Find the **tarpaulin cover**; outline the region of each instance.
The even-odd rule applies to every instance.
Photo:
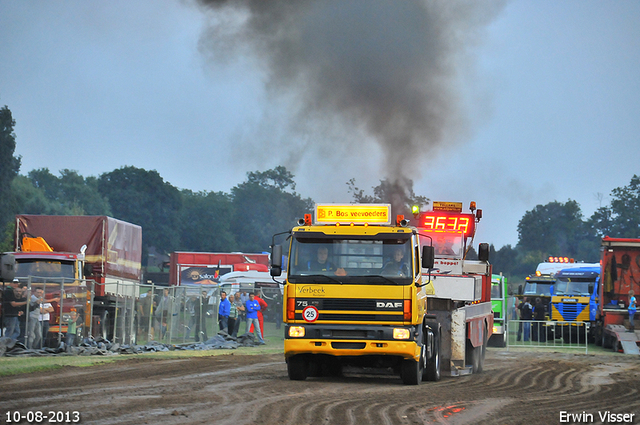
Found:
[[[139,280],[141,276],[142,230],[140,226],[105,216],[64,216],[42,215],[16,215],[16,251],[20,251],[20,242],[22,234],[28,234],[35,237],[42,237],[52,247],[55,252],[65,252],[79,254],[82,246],[86,244],[85,261],[93,266],[93,276],[99,282],[104,282],[104,278],[108,276]]]

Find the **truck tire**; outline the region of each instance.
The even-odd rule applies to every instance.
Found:
[[[471,365],[472,373],[479,373],[482,369],[481,363],[482,353],[482,346],[476,347],[473,346],[470,340],[467,340],[466,345],[466,364]]]
[[[423,369],[421,361],[416,361],[412,359],[403,359],[401,366],[401,376],[402,380],[405,385],[418,385],[422,382]],[[424,351],[424,346],[422,348]]]
[[[488,342],[487,333],[487,329],[485,328],[484,332],[483,345],[479,348],[481,348],[480,353],[480,357],[478,366],[477,371],[473,372],[476,373],[481,373],[483,370],[485,357],[486,355],[486,349]]]
[[[433,353],[432,357],[428,359],[424,374],[423,379],[427,381],[432,381],[436,382],[440,380],[441,376],[440,353],[440,334],[439,330],[434,330],[434,342]]]
[[[603,331],[602,327],[600,323],[595,324],[594,337],[594,341],[596,346],[602,346],[604,338],[603,337]]]
[[[297,355],[287,358],[287,365],[288,375],[290,380],[306,380],[308,372],[308,364],[304,356]]]

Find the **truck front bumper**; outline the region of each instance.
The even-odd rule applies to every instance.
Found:
[[[286,358],[300,354],[321,354],[339,357],[356,356],[395,356],[409,359],[420,360],[421,346],[417,343],[422,337],[420,328],[415,326],[324,325],[294,324],[286,324],[285,329],[284,351]],[[409,339],[400,339],[394,338],[394,330],[402,329],[408,331]],[[290,328],[300,328],[304,328],[304,335],[297,337],[290,336]]]

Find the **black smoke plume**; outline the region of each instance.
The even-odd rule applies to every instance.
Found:
[[[419,178],[421,169],[443,148],[463,140],[468,132],[463,93],[460,84],[462,74],[469,75],[473,65],[473,48],[479,44],[486,27],[502,8],[502,2],[467,0],[420,1],[410,0],[199,0],[216,17],[203,39],[203,45],[212,48],[218,56],[249,53],[266,72],[268,92],[293,97],[292,128],[300,128],[299,123],[313,121],[315,129],[331,129],[335,133],[346,131],[345,139],[359,147],[349,151],[354,160],[361,161],[373,142],[381,151],[384,163],[370,165],[374,169],[382,169],[380,177],[395,182]],[[329,137],[314,137],[322,143],[332,143]]]

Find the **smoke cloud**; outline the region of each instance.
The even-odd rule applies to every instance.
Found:
[[[503,8],[503,2],[390,0],[199,0],[216,17],[201,42],[219,59],[230,54],[251,56],[265,72],[268,93],[287,98],[292,109],[287,136],[303,144],[311,129],[326,134],[314,138],[314,143],[336,144],[334,135],[342,133],[351,146],[357,145],[360,156],[375,144],[381,153],[384,164],[372,164],[372,168],[382,169],[381,177],[393,182],[419,178],[421,169],[443,148],[464,140],[469,131],[460,81],[462,74],[469,75],[473,65],[473,50],[481,41],[485,28]],[[290,147],[290,159],[299,160],[300,150]]]

